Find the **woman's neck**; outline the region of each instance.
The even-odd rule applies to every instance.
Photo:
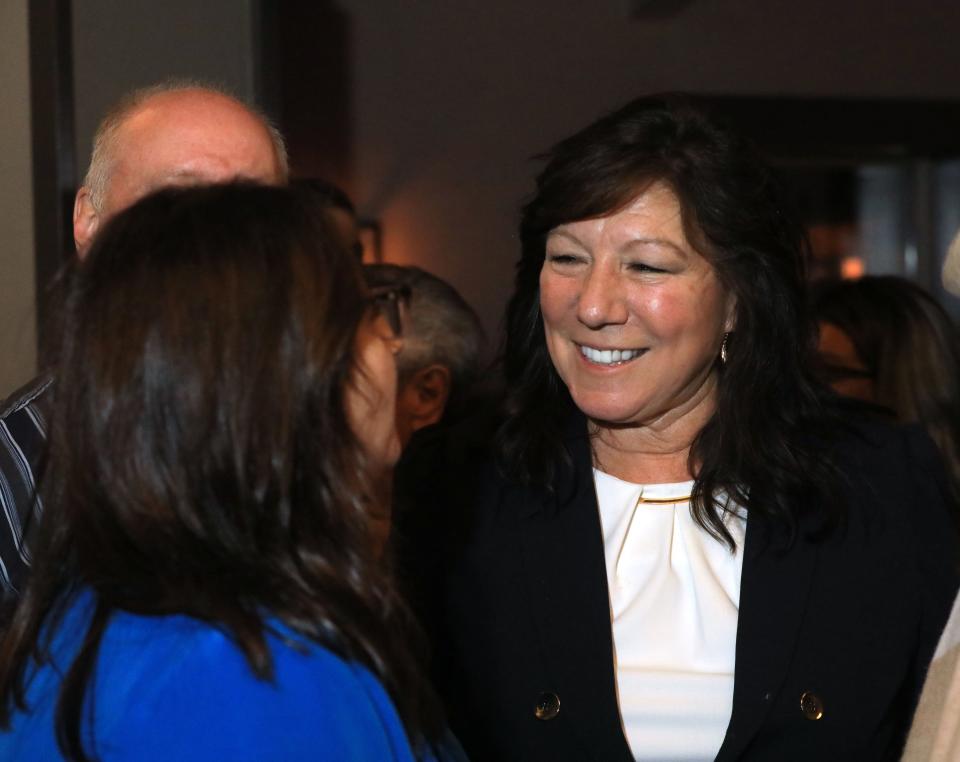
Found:
[[[687,403],[678,406],[646,422],[634,424],[614,424],[592,420],[588,422],[594,466],[600,470],[625,481],[642,484],[682,482],[696,477],[696,465],[690,463],[690,452],[693,441],[715,412],[716,388],[710,384]]]

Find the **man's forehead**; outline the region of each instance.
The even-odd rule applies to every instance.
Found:
[[[155,95],[139,106],[122,121],[117,130],[118,143],[124,144],[196,138],[211,140],[219,138],[224,142],[247,142],[273,148],[270,135],[264,122],[242,104],[226,96],[206,91],[183,91]]]
[[[111,178],[107,192],[108,207],[116,210],[159,187],[220,182],[242,179],[271,183],[281,182],[281,174],[274,144],[264,122],[240,103],[215,93],[189,91],[184,93],[164,93],[153,97],[130,114],[117,129],[113,150]]]

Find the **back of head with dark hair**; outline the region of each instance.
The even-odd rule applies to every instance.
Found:
[[[828,466],[808,443],[807,433],[823,428],[819,388],[806,371],[813,336],[805,311],[805,235],[792,215],[772,173],[742,138],[709,118],[689,97],[669,95],[639,98],[557,144],[546,156],[547,164],[537,179],[536,191],[523,210],[520,228],[522,255],[517,267],[515,291],[508,307],[504,363],[508,392],[508,420],[501,431],[504,459],[522,479],[551,484],[556,465],[563,457],[557,411],[570,406],[570,397],[550,362],[539,305],[539,280],[548,232],[561,224],[613,214],[658,181],[667,185],[679,199],[687,239],[713,265],[723,286],[737,298],[736,329],[729,338],[727,363],[719,367],[717,412],[692,444],[690,459],[697,477],[692,502],[695,517],[708,531],[733,543],[723,524],[720,496],[724,492],[756,514],[778,518],[793,526],[798,494],[811,498],[826,491]]]
[[[368,464],[344,414],[344,389],[353,379],[356,330],[368,307],[360,266],[335,242],[318,207],[290,189],[237,185],[160,191],[110,220],[68,284],[50,435],[50,473],[44,484],[45,512],[33,576],[0,649],[0,721],[8,723],[14,702],[22,705],[28,660],[45,656],[41,630],[51,632],[77,589],[86,588],[96,595],[96,611],[77,659],[64,680],[58,707],[58,738],[68,753],[81,758],[80,710],[102,633],[112,611],[120,609],[148,615],[185,614],[224,628],[235,640],[258,676],[268,676],[272,667],[264,636],[265,617],[273,616],[304,635],[368,666],[385,684],[413,736],[434,728],[429,697],[406,639],[407,616],[375,560],[367,513]]]
[[[333,183],[319,178],[294,178],[290,184],[294,187],[300,189],[310,194],[325,207],[341,209],[355,218],[356,214],[355,206],[345,191]]]
[[[941,449],[956,493],[960,497],[960,343],[956,328],[946,312],[929,293],[910,281],[896,276],[866,276],[856,280],[839,282],[819,291],[812,305],[816,320],[834,325],[850,337],[859,357],[872,377],[876,403],[892,410],[900,421],[921,423]]]

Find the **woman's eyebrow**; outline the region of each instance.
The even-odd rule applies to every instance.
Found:
[[[620,247],[621,251],[628,251],[634,248],[639,248],[647,246],[652,246],[668,248],[676,252],[685,257],[689,257],[689,252],[678,244],[668,239],[656,237],[637,237],[629,240]]]
[[[562,237],[572,242],[581,247],[583,247],[583,243],[573,234],[563,229],[555,229],[548,233],[547,240],[548,241],[553,238]]]

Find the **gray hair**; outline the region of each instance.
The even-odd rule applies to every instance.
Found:
[[[417,371],[432,364],[439,364],[449,368],[451,375],[451,397],[461,394],[476,379],[485,338],[478,316],[455,289],[443,280],[417,267],[388,264],[372,264],[364,267],[367,282],[372,286],[407,285],[411,291],[408,319],[404,326],[403,346],[397,358],[399,382],[403,384]]]
[[[119,129],[127,119],[150,99],[163,94],[199,90],[231,99],[245,108],[262,123],[270,137],[277,160],[281,182],[286,183],[289,176],[289,162],[285,141],[279,130],[259,109],[220,86],[198,80],[188,79],[170,79],[156,84],[136,89],[125,94],[109,108],[95,131],[90,162],[83,183],[89,190],[91,204],[97,212],[101,211],[114,166],[114,155]]]

